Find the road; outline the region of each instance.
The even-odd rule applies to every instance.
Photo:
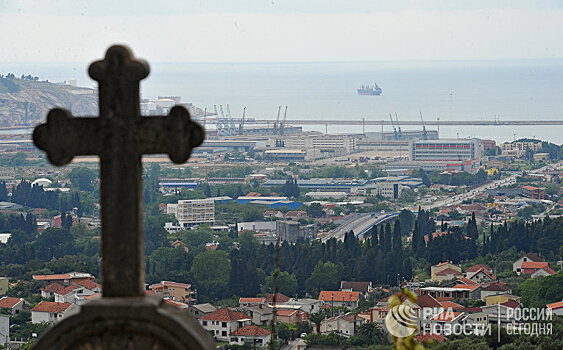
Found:
[[[519,174],[519,172],[508,177],[490,182],[461,194],[434,202],[430,204],[420,206],[425,210],[429,210],[445,206],[449,206],[459,204],[465,200],[470,200],[483,193],[487,190],[510,185],[516,183],[516,179]],[[563,161],[558,163],[547,165],[541,168],[534,170],[533,173],[542,173],[548,171],[561,169],[563,165]]]

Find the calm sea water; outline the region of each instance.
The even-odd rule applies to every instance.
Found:
[[[397,114],[400,120],[419,120],[420,110],[426,120],[459,120],[463,119],[492,120],[497,116],[500,120],[563,119],[563,60],[531,60],[527,61],[410,62],[294,63],[238,63],[152,64],[150,77],[142,83],[143,97],[153,98],[164,95],[181,96],[183,101],[211,111],[214,105],[229,104],[233,116],[240,116],[243,106],[247,106],[247,117],[275,119],[279,105],[288,106],[288,119],[316,119],[337,120],[344,119],[389,120],[389,113]],[[487,127],[448,127],[440,126],[440,137],[473,137],[492,138],[500,142],[523,137],[534,137],[561,144],[563,140],[563,126]],[[37,75],[55,82],[77,77],[79,85],[96,86],[86,75],[86,65],[72,64],[32,64],[26,65],[0,64],[0,73],[11,71],[18,75],[23,73]],[[356,94],[356,87],[377,82],[383,90],[382,96],[360,96]],[[346,132],[361,132],[361,127],[328,126],[329,133]],[[324,126],[306,126],[307,130],[324,130]],[[381,131],[380,126],[366,127],[366,131]],[[404,126],[402,130],[418,128],[415,126]]]

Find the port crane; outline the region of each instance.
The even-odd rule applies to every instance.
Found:
[[[394,139],[397,140],[398,140],[398,134],[394,124],[393,119],[391,113],[389,115],[390,119],[394,134]]]
[[[402,139],[402,133],[399,122],[397,113],[395,112],[396,121],[399,135],[399,139]]]
[[[223,136],[223,132],[222,123],[220,116],[217,110],[217,106],[215,104],[214,106],[214,113],[216,116],[216,128],[217,136]]]
[[[422,113],[423,112],[419,111],[422,125],[423,129],[423,139],[426,140],[427,140],[427,132],[423,119]]]
[[[245,121],[246,105],[243,109],[243,111],[240,124],[239,123],[239,128],[238,133],[239,135],[243,135],[243,126]]]
[[[230,132],[229,128],[228,121],[224,112],[222,104],[221,106],[220,104],[219,109],[223,127],[223,131],[224,130],[226,135],[229,136],[230,136]]]
[[[229,123],[229,130],[231,135],[236,135],[236,129],[232,115],[230,109],[229,104],[226,105],[228,117]]]
[[[280,131],[280,135],[284,135],[284,129],[286,121],[287,113],[287,104],[285,107],[284,113],[283,120],[280,124],[280,128],[279,133]]]
[[[203,126],[205,129],[206,125],[207,109],[205,106],[204,111],[203,122]]]
[[[277,134],[278,132],[278,125],[280,117],[281,109],[281,104],[278,109],[277,117],[273,127],[273,134]]]

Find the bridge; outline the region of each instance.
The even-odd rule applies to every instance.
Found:
[[[353,230],[355,237],[359,237],[369,231],[373,227],[385,221],[396,218],[399,214],[398,212],[393,212],[391,213],[365,213],[359,214],[349,219],[333,230],[327,235],[320,240],[324,243],[332,238],[340,241],[344,240],[345,233]]]

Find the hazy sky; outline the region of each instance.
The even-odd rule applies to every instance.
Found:
[[[136,55],[155,62],[304,61],[406,60],[563,58],[563,1],[546,1],[416,0],[248,0],[138,1],[104,0],[0,0],[0,62],[87,62],[102,55],[106,47],[114,43],[126,43],[132,47]]]

